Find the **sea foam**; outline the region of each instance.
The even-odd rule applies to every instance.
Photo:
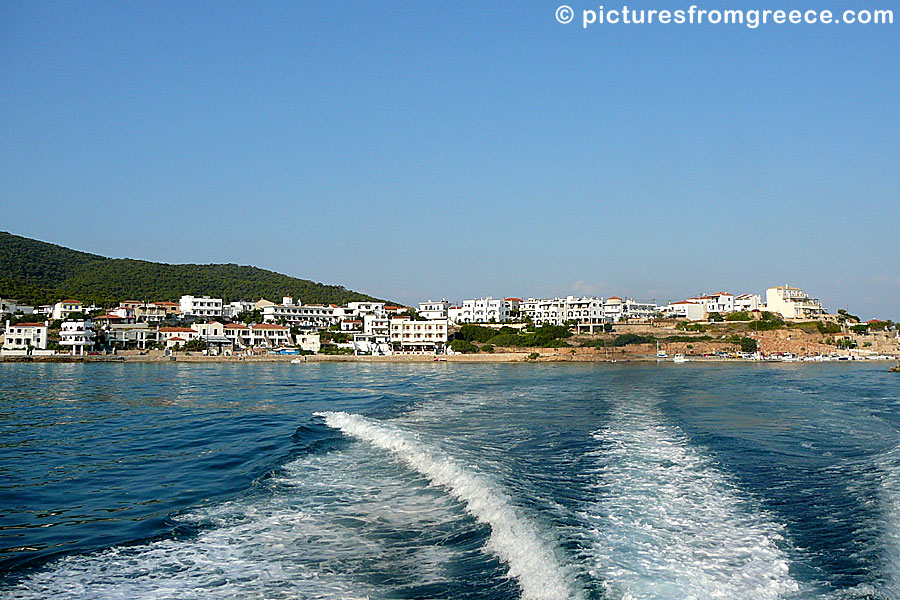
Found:
[[[524,600],[564,600],[575,596],[551,547],[538,532],[534,524],[519,514],[507,496],[485,476],[472,472],[441,452],[420,442],[411,434],[385,424],[379,424],[361,416],[340,412],[322,412],[315,415],[324,418],[327,425],[394,455],[411,468],[428,478],[433,484],[447,489],[451,495],[463,503],[467,512],[478,521],[490,525],[491,532],[486,548],[508,566],[509,574],[518,581]]]
[[[609,424],[594,434],[603,447],[594,453],[598,463],[596,489],[599,499],[587,517],[594,525],[596,576],[604,579],[609,597],[631,600],[673,598],[692,600],[752,598],[756,600],[773,600],[796,594],[801,588],[789,573],[790,559],[779,547],[783,528],[752,508],[732,482],[674,426],[666,424],[655,406],[629,405],[614,410]]]

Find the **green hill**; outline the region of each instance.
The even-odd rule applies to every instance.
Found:
[[[255,300],[261,297],[277,301],[287,294],[304,303],[327,303],[342,304],[352,301],[376,300],[370,296],[335,285],[327,285],[293,277],[254,267],[231,264],[170,264],[130,259],[113,259],[19,236],[0,231],[0,296],[36,304],[45,304],[69,298],[106,305],[124,300],[175,301],[183,294],[206,295],[224,298],[226,302],[240,299]]]

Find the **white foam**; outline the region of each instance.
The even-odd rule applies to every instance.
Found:
[[[751,506],[736,487],[707,456],[690,446],[687,438],[674,427],[666,424],[656,407],[631,405],[616,410],[607,426],[594,434],[604,447],[595,453],[599,463],[596,491],[600,499],[587,517],[594,527],[595,574],[604,580],[610,597],[630,600],[647,599],[738,599],[773,600],[797,593],[801,586],[789,575],[790,558],[777,546],[782,540],[782,527]]]
[[[345,451],[306,456],[286,465],[278,476],[267,480],[259,494],[206,507],[178,517],[185,524],[202,526],[198,535],[183,539],[168,539],[126,547],[116,547],[87,555],[72,555],[53,562],[25,578],[14,589],[3,592],[4,598],[108,599],[157,598],[199,599],[212,598],[302,598],[310,600],[334,600],[392,597],[392,585],[447,585],[453,577],[446,567],[463,552],[411,537],[385,539],[377,530],[416,532],[435,530],[448,531],[457,525],[462,512],[454,501],[443,493],[422,494],[421,485],[412,481],[388,456],[375,460],[368,449],[361,447]],[[367,582],[384,580],[387,575],[392,583],[374,585]]]
[[[882,569],[883,573],[881,585],[883,592],[895,598],[900,598],[900,447],[895,447],[877,458],[875,463],[878,470],[879,488],[879,500],[884,521],[883,528],[884,565]]]
[[[479,521],[490,525],[491,533],[486,548],[507,565],[510,575],[518,581],[524,600],[564,600],[575,596],[554,553],[532,523],[517,513],[507,496],[486,477],[472,472],[442,453],[418,441],[413,435],[385,424],[378,424],[363,417],[342,412],[323,412],[316,415],[324,417],[327,425],[393,454],[411,468],[425,476],[434,484],[448,490],[452,496],[464,503],[466,511]]]

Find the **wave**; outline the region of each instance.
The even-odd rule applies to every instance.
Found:
[[[598,462],[596,490],[601,498],[586,516],[593,524],[595,575],[604,580],[608,596],[630,600],[666,598],[692,599],[745,598],[772,600],[799,593],[800,585],[789,575],[790,559],[779,546],[783,542],[782,527],[749,505],[735,485],[716,467],[715,462],[693,447],[678,429],[665,423],[656,406],[631,405],[614,411],[610,424],[593,434],[603,447],[593,453]]]
[[[524,600],[564,600],[577,595],[570,588],[564,571],[551,548],[542,538],[533,523],[518,514],[507,496],[486,477],[469,471],[444,454],[421,443],[412,435],[390,426],[373,422],[361,416],[340,412],[322,412],[315,415],[324,418],[327,425],[378,448],[389,452],[411,468],[425,476],[434,484],[449,490],[450,494],[464,504],[466,511],[478,521],[488,524],[492,530],[485,548],[507,565],[510,575],[517,580]]]
[[[882,591],[896,598],[900,598],[900,445],[884,453],[875,460],[877,471],[879,503],[883,517],[883,555],[885,559],[882,569],[883,574],[881,583]]]

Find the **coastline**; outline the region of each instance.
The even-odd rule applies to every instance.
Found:
[[[447,356],[419,355],[364,356],[344,355],[313,355],[305,356],[283,355],[239,356],[207,356],[190,354],[171,357],[160,355],[56,356],[0,357],[0,363],[183,363],[200,364],[223,363],[227,364],[274,363],[296,364],[295,360],[300,359],[301,364],[310,363],[390,363],[399,364],[444,362],[451,363],[597,363],[620,364],[627,363],[650,364],[673,364],[671,359],[658,359],[654,354],[620,354],[615,357],[598,354],[555,352],[538,353],[538,358],[530,358],[531,352],[500,352],[491,354],[464,354]],[[696,363],[735,363],[748,364],[779,363],[785,361],[695,356],[690,356],[688,362]],[[866,362],[891,364],[896,358],[888,360],[858,360],[827,361],[851,363]],[[822,361],[790,361],[803,364],[820,364]]]

